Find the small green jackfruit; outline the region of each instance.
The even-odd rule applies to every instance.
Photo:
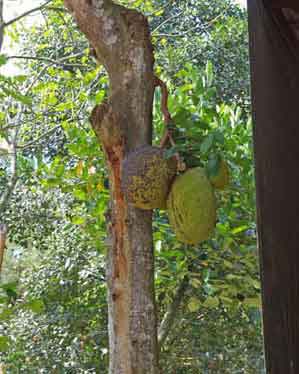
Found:
[[[177,162],[174,157],[168,158],[165,157],[165,151],[160,148],[147,145],[139,148],[129,154],[127,158],[123,161],[122,168],[122,187],[126,200],[134,205],[135,207],[146,210],[156,209],[154,208],[166,209],[166,202],[168,193],[172,182],[176,174],[177,168]]]
[[[227,163],[223,160],[220,161],[219,169],[216,175],[212,176],[209,178],[213,186],[217,189],[223,190],[224,189],[229,185],[230,177],[229,168]]]
[[[213,188],[204,170],[199,167],[189,169],[183,174],[176,177],[172,185],[167,201],[168,214],[170,223],[179,241],[190,244],[197,244],[209,238],[216,224],[216,201]]]

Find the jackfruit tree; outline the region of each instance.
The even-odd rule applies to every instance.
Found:
[[[110,86],[108,99],[93,109],[91,116],[91,123],[106,156],[106,162],[109,172],[110,196],[109,210],[106,215],[108,221],[109,241],[107,269],[109,322],[110,374],[122,373],[149,374],[159,373],[156,310],[154,292],[154,264],[151,209],[157,208],[168,209],[170,222],[178,239],[189,244],[196,244],[209,238],[216,224],[216,201],[213,187],[204,170],[199,167],[188,170],[178,177],[176,172],[183,172],[187,166],[176,150],[174,157],[168,157],[161,148],[151,147],[153,99],[155,86],[160,86],[162,94],[162,108],[166,129],[166,135],[161,142],[161,147],[165,147],[169,141],[172,148],[176,146],[169,127],[172,120],[167,108],[168,93],[165,84],[154,75],[153,66],[154,62],[153,51],[148,23],[145,17],[135,10],[127,9],[108,0],[96,1],[65,0],[66,6],[87,38],[98,62],[104,66],[108,73]]]
[[[127,9],[108,0],[100,1],[66,0],[65,5],[73,15],[80,28],[86,35],[98,59],[107,69],[110,81],[109,98],[107,102],[95,108],[92,117],[92,125],[105,152],[109,174],[111,200],[110,198],[109,224],[111,245],[108,251],[107,275],[108,289],[110,365],[110,374],[155,374],[159,372],[154,291],[154,264],[152,230],[152,212],[132,207],[126,202],[121,186],[122,163],[129,152],[137,148],[151,143],[152,129],[152,106],[155,83],[153,68],[154,59],[148,23],[145,17],[136,11]]]
[[[177,171],[183,171],[186,166],[177,151],[173,157],[167,157],[162,148],[152,147],[152,118],[154,89],[157,85],[161,87],[162,95],[162,111],[165,119],[166,135],[160,143],[163,148],[167,143],[176,146],[170,130],[171,116],[167,108],[168,93],[165,84],[154,75],[153,68],[154,59],[148,23],[145,17],[136,11],[127,9],[110,1],[79,1],[65,0],[65,4],[88,39],[99,63],[103,64],[109,74],[110,86],[108,99],[94,108],[91,117],[91,124],[104,150],[109,171],[110,193],[110,206],[108,214],[110,242],[107,269],[109,321],[110,373],[158,373],[158,350],[154,290],[153,284],[154,274],[154,261],[152,239],[152,225],[151,208],[168,208],[170,221],[179,240],[191,244],[195,244],[208,239],[215,226],[216,220],[216,202],[212,185],[202,168],[190,170],[175,178]],[[174,186],[170,185],[175,177]]]

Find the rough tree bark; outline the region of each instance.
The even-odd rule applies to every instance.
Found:
[[[98,59],[106,68],[110,79],[110,95],[107,101],[93,110],[91,121],[96,134],[104,149],[110,174],[111,206],[110,228],[111,244],[108,255],[107,268],[109,324],[110,365],[109,374],[158,374],[158,351],[154,288],[154,262],[152,236],[152,213],[128,206],[120,189],[122,161],[128,153],[139,146],[151,143],[152,133],[152,107],[154,88],[153,53],[147,21],[143,15],[115,4],[109,0],[65,0],[65,4],[88,39],[95,52]]]

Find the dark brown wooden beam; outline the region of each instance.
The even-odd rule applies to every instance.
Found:
[[[290,8],[295,10],[299,10],[299,5],[298,0],[264,0],[265,5],[275,8]]]
[[[288,39],[285,20],[267,5],[280,2],[274,1],[248,0],[250,44],[250,57],[252,85],[252,105],[254,121],[254,139],[256,174],[257,210],[258,236],[261,268],[265,354],[268,374],[299,374],[299,187],[299,70],[299,48]],[[283,1],[284,7],[294,5],[293,1]]]

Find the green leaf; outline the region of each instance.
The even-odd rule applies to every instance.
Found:
[[[223,133],[219,131],[215,131],[214,134],[215,140],[222,145],[223,145],[225,140],[224,135]]]
[[[260,281],[252,278],[251,281],[252,284],[254,288],[257,288],[255,289],[260,290],[261,286],[261,285]]]
[[[205,70],[206,76],[206,83],[209,88],[213,83],[213,66],[211,62],[212,61],[207,61]]]
[[[238,227],[237,227],[232,230],[232,234],[234,234],[234,235],[244,231],[248,229],[248,225],[243,225]]]
[[[228,297],[224,296],[221,295],[220,298],[221,302],[226,306],[230,306],[234,301],[234,300]]]
[[[45,99],[45,104],[56,105],[58,101],[58,98],[56,97],[54,92],[51,92],[47,97],[46,101]]]
[[[24,83],[28,78],[28,76],[24,75],[20,74],[22,75],[18,75],[14,77],[14,80],[18,81],[20,83]]]
[[[60,165],[56,166],[55,171],[55,173],[58,178],[62,177],[63,173],[64,175],[65,168],[64,164],[61,163]]]
[[[85,219],[83,217],[79,216],[76,216],[72,217],[71,221],[73,224],[80,225],[84,223],[85,221]]]
[[[200,152],[204,154],[208,152],[212,146],[214,141],[214,137],[213,134],[209,134],[201,144],[200,148]]]
[[[254,297],[256,298],[246,298],[244,302],[244,304],[245,304],[249,307],[257,308],[257,309],[261,307],[261,301],[259,297]]]
[[[203,307],[210,308],[217,308],[219,305],[219,301],[218,297],[208,297],[203,304],[205,306]]]
[[[186,84],[182,86],[181,85],[180,90],[182,92],[191,91],[193,88],[193,84]]]
[[[2,90],[7,94],[5,95],[10,96],[12,97],[18,101],[26,105],[32,105],[32,98],[28,96],[23,95],[20,93],[16,91],[14,91],[5,87],[2,87]]]
[[[200,280],[196,278],[192,278],[190,282],[192,286],[192,287],[197,289],[201,287],[202,285],[202,284],[201,280]]]
[[[13,312],[11,309],[6,308],[4,309],[0,312],[0,321],[5,321],[7,320],[12,316]]]
[[[0,54],[0,66],[3,65],[5,65],[6,64],[8,60],[6,56],[2,54]]]
[[[17,283],[15,282],[11,282],[3,284],[0,287],[5,291],[8,297],[8,298],[12,299],[16,299],[18,295],[17,294],[16,287],[17,289]]]
[[[200,300],[196,299],[198,298],[191,297],[189,303],[188,301],[188,305],[187,305],[190,312],[195,312],[199,310],[201,304]]]
[[[80,189],[75,189],[73,192],[74,196],[78,199],[82,201],[86,201],[87,200],[87,196],[86,192]]]
[[[36,300],[32,300],[26,303],[24,306],[25,309],[28,309],[35,313],[40,314],[44,312],[45,308],[44,302],[40,299],[34,299]]]
[[[213,155],[208,161],[206,168],[207,173],[208,177],[213,177],[217,175],[219,171],[220,167],[221,159],[218,155]]]
[[[71,102],[65,102],[58,104],[55,109],[57,111],[71,110],[72,109],[74,104]]]
[[[9,348],[9,338],[5,336],[0,336],[0,352],[6,352]]]
[[[103,100],[105,98],[106,92],[104,90],[100,90],[96,95],[95,98],[95,102],[96,104],[100,104]]]

